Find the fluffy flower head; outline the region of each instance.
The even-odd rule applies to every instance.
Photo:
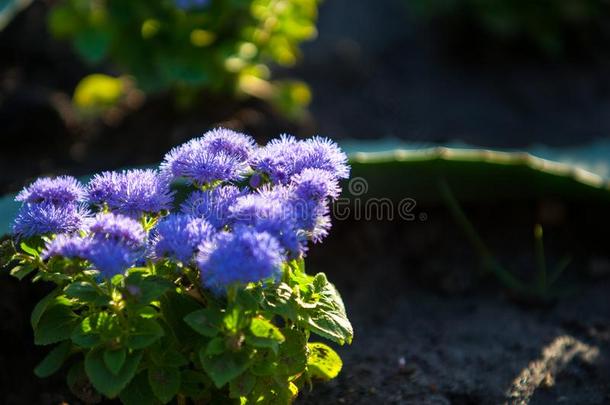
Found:
[[[211,238],[215,231],[213,227],[204,218],[194,218],[190,216],[181,214],[172,214],[160,221],[156,228],[156,236],[154,242],[154,253],[156,258],[167,257],[173,257],[184,263],[190,262],[199,245],[205,241]]]
[[[16,196],[15,200],[26,203],[51,203],[57,205],[61,205],[82,202],[85,196],[85,191],[83,186],[74,177],[68,176],[61,176],[54,178],[40,178],[25,188]]]
[[[79,230],[84,223],[90,212],[84,206],[75,204],[63,205],[56,205],[52,203],[44,202],[39,204],[33,203],[27,203],[22,206],[17,215],[13,223],[13,233],[19,237],[23,237],[27,238],[31,236],[61,233],[71,233]]]

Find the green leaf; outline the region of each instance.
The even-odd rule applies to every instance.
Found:
[[[253,318],[250,327],[250,331],[251,335],[246,336],[246,342],[254,347],[267,348],[271,348],[276,354],[278,351],[279,345],[285,341],[285,337],[279,329],[268,320],[260,317],[258,318]]]
[[[325,344],[317,342],[308,343],[309,353],[307,367],[308,372],[311,377],[326,381],[337,377],[342,368],[342,360],[336,352]]]
[[[72,311],[69,305],[66,305],[55,300],[55,302],[47,308],[40,318],[34,331],[35,344],[40,345],[46,345],[58,342],[70,338],[72,331],[77,324],[77,317]]]
[[[148,380],[154,394],[163,404],[168,403],[179,392],[181,381],[181,376],[178,368],[170,367],[150,367],[148,370]]]
[[[50,351],[44,359],[38,364],[34,370],[35,375],[41,378],[47,377],[55,373],[63,364],[70,354],[71,344],[69,341],[64,341]]]
[[[314,301],[315,305],[315,309],[305,308],[301,310],[301,314],[306,321],[307,325],[312,332],[339,344],[351,343],[353,336],[353,328],[347,317],[343,302],[335,286],[328,282],[323,272],[316,275],[312,284],[313,290],[313,295],[318,299]]]
[[[26,242],[21,242],[20,245],[21,250],[30,255],[30,256],[37,257],[39,256],[39,252],[35,249],[27,245]]]
[[[254,387],[256,383],[256,377],[249,373],[250,372],[246,372],[229,382],[229,396],[232,398],[236,398],[245,397],[251,392]]]
[[[284,343],[280,345],[280,348],[278,364],[278,374],[282,375],[291,376],[297,375],[305,370],[307,362],[307,339],[304,333],[297,330],[289,329],[284,330],[284,335],[286,339]]]
[[[204,336],[209,337],[214,337],[219,333],[221,328],[223,319],[221,313],[212,309],[206,309],[202,309],[192,312],[184,317],[184,321],[194,330]]]
[[[119,398],[124,405],[154,405],[158,403],[148,381],[147,372],[141,372],[133,378],[126,388],[121,391]]]
[[[55,289],[39,301],[34,308],[31,317],[31,323],[32,329],[36,329],[41,318],[43,314],[51,303],[58,295],[58,289]],[[70,303],[63,297],[57,299],[67,304]]]
[[[142,352],[131,353],[127,357],[124,364],[119,373],[115,375],[107,368],[103,358],[103,350],[96,349],[88,352],[85,358],[85,370],[89,379],[97,391],[110,398],[114,398],[127,386],[134,376],[142,356]]]
[[[181,377],[181,386],[180,391],[185,395],[193,399],[201,399],[208,393],[209,395],[209,389],[212,385],[212,381],[203,372],[191,370],[183,370]]]
[[[163,278],[155,276],[148,276],[141,272],[132,272],[125,279],[125,283],[127,295],[133,297],[139,304],[148,304],[162,296],[166,292],[173,287],[173,283]]]
[[[101,294],[94,286],[87,282],[81,281],[77,281],[70,284],[66,287],[65,292],[66,296],[73,298],[79,299],[80,301],[94,303],[98,305],[106,305],[110,301],[109,297]]]
[[[35,265],[29,264],[23,264],[25,265],[20,265],[16,266],[10,270],[10,275],[17,278],[19,280],[21,280],[36,269]]]
[[[193,346],[197,344],[200,339],[200,334],[196,333],[184,320],[184,316],[202,307],[199,303],[188,296],[171,291],[160,297],[161,311],[163,318],[169,326],[168,330],[175,338],[179,342],[184,346]]]
[[[86,317],[74,330],[71,336],[72,341],[79,346],[87,348],[92,348],[105,341],[109,341],[118,338],[122,333],[122,328],[116,315],[105,312],[98,312]]]
[[[104,362],[107,368],[112,374],[117,375],[121,369],[125,362],[127,351],[125,348],[113,349],[106,348],[108,349],[104,350],[103,357]]]
[[[267,289],[265,292],[265,300],[263,306],[264,308],[274,314],[287,318],[296,322],[298,319],[298,314],[299,308],[295,300],[292,288],[287,284],[282,282],[278,286],[271,289]]]
[[[151,345],[156,341],[161,338],[164,334],[163,328],[161,326],[156,320],[148,318],[136,318],[130,325],[130,332],[127,341],[127,346],[132,349],[142,349]]]
[[[221,354],[227,350],[227,349],[224,337],[214,337],[206,346],[206,350],[205,352],[206,356],[216,356]]]
[[[221,388],[227,383],[240,375],[250,366],[252,357],[252,352],[243,349],[238,352],[232,352],[226,351],[217,356],[208,356],[206,353],[206,349],[205,347],[200,350],[200,360],[204,369],[214,383],[217,388]]]

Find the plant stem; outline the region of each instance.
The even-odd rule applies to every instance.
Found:
[[[521,281],[520,281],[498,263],[473,226],[465,214],[451,190],[445,179],[441,177],[438,182],[440,191],[443,198],[448,206],[451,213],[454,219],[463,230],[472,245],[479,255],[483,266],[494,274],[504,285],[513,290],[523,292],[526,288]]]

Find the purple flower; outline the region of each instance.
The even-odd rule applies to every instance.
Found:
[[[266,232],[259,232],[247,226],[236,226],[232,233],[226,232],[221,232],[212,240],[200,245],[196,261],[201,273],[202,282],[204,286],[215,291],[220,291],[235,283],[244,284],[278,277],[281,273],[281,267],[284,260],[279,243],[273,236]]]
[[[32,236],[59,233],[71,233],[79,230],[90,213],[83,205],[74,204],[62,205],[57,205],[47,202],[42,203],[25,203],[18,212],[13,224],[13,233],[19,237],[23,237],[27,238]]]
[[[92,239],[78,235],[70,234],[59,234],[52,240],[46,243],[45,247],[41,255],[42,259],[47,259],[51,257],[60,256],[71,258],[77,258],[86,259],[92,243]]]
[[[133,267],[142,256],[142,252],[133,248],[118,240],[106,239],[94,239],[86,253],[86,259],[90,261],[94,268],[98,270],[104,277],[109,278],[115,275],[124,273],[126,269]]]
[[[272,139],[265,147],[258,149],[253,159],[253,165],[254,169],[268,175],[271,181],[276,184],[281,184],[289,182],[291,178],[295,173],[295,165],[299,158],[304,152],[304,143],[297,140],[292,136],[283,134],[279,139]]]
[[[88,231],[98,240],[110,240],[138,249],[143,249],[146,242],[146,235],[142,225],[138,222],[128,217],[117,214],[109,213],[98,214],[89,224]]]
[[[165,177],[172,180],[184,177],[199,185],[203,185],[218,181],[237,181],[242,179],[249,170],[249,156],[252,146],[244,135],[228,131],[231,135],[223,137],[221,132],[218,130],[207,133],[204,137],[194,139],[171,150],[165,157],[161,165],[162,172]]]
[[[199,245],[203,242],[211,238],[215,231],[213,227],[203,218],[194,218],[190,216],[179,214],[172,214],[160,221],[156,228],[156,236],[154,240],[154,253],[156,258],[167,257],[173,257],[184,263],[190,262]]]
[[[312,168],[308,168],[293,177],[292,182],[294,186],[296,197],[303,200],[323,201],[329,198],[333,200],[338,198],[341,190],[337,180],[331,173],[322,169]]]
[[[292,207],[287,205],[280,195],[269,192],[267,193],[261,193],[245,195],[237,199],[234,205],[230,207],[230,217],[232,222],[243,225],[250,225],[262,232],[267,232],[274,236],[280,243],[284,250],[292,257],[296,257],[305,252],[306,248],[306,241],[302,234],[298,229],[294,214],[291,210]]]
[[[244,194],[236,186],[219,186],[203,191],[195,191],[187,198],[181,206],[181,212],[190,216],[204,218],[210,222],[215,228],[220,229],[229,224],[229,209],[234,203],[239,196]]]
[[[253,138],[247,135],[227,129],[219,128],[206,132],[201,139],[202,144],[207,152],[214,154],[222,153],[235,158],[241,161],[247,162],[256,146],[256,144]]]
[[[306,169],[318,169],[326,171],[333,177],[337,179],[348,178],[350,169],[347,163],[347,157],[335,142],[329,139],[320,137],[314,137],[304,141],[299,141],[288,135],[283,135],[278,139],[272,140],[264,147],[258,150],[253,160],[253,167],[258,171],[267,174],[273,184],[287,184],[297,175]]]
[[[88,196],[91,203],[102,205],[105,204],[114,212],[133,217],[137,217],[144,213],[157,213],[171,208],[174,194],[169,187],[169,182],[161,176],[157,171],[149,169],[145,170],[138,169],[119,172],[104,172],[93,177],[88,186]]]
[[[305,153],[301,155],[295,165],[294,174],[299,173],[308,168],[322,169],[328,172],[337,179],[345,179],[349,177],[350,169],[347,156],[335,142],[330,139],[316,136],[306,140],[304,149]]]
[[[54,178],[39,178],[29,186],[24,188],[16,197],[15,200],[26,203],[42,203],[44,202],[59,205],[82,202],[85,196],[85,191],[83,186],[74,177],[68,176],[62,176]]]

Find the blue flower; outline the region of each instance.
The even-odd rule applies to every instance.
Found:
[[[194,139],[171,150],[165,157],[161,165],[162,174],[171,181],[180,178],[186,178],[198,185],[203,185],[218,181],[240,181],[250,169],[248,156],[252,147],[244,135],[231,132],[229,136],[224,137],[218,132],[210,132],[203,137]]]
[[[283,199],[284,196],[262,190],[261,193],[253,194],[249,194],[238,198],[232,207],[230,207],[230,218],[233,223],[244,225],[250,225],[260,231],[269,233],[277,239],[284,250],[288,254],[292,257],[297,257],[306,251],[306,241],[303,234],[299,231],[294,214],[291,210],[291,206],[287,205]]]
[[[296,163],[304,152],[304,143],[297,140],[292,136],[283,134],[279,139],[273,139],[265,146],[257,150],[253,159],[253,165],[254,169],[266,174],[274,184],[281,184],[289,182],[291,178],[295,173]]]
[[[246,163],[249,160],[253,151],[256,146],[254,139],[248,135],[227,129],[219,128],[206,132],[201,139],[203,146],[208,153],[216,154],[221,153],[235,158]]]
[[[41,256],[44,260],[56,256],[62,256],[68,258],[77,258],[86,259],[92,243],[92,239],[87,237],[83,237],[79,235],[69,234],[59,234],[53,239],[47,242]]]
[[[157,171],[149,169],[145,170],[138,169],[119,172],[104,172],[93,177],[88,186],[88,197],[90,202],[101,205],[105,204],[114,212],[134,217],[138,217],[144,213],[157,213],[171,208],[174,194],[169,187],[169,182],[161,176]]]
[[[297,198],[308,201],[323,201],[329,198],[335,200],[339,195],[341,191],[336,177],[326,170],[315,168],[307,168],[293,177],[292,181],[295,191],[294,191]]]
[[[109,278],[117,274],[123,274],[127,268],[133,267],[142,256],[142,251],[133,248],[118,240],[106,239],[94,239],[86,253],[86,258],[104,277]]]
[[[214,228],[203,218],[194,218],[190,216],[181,214],[173,214],[168,216],[159,222],[156,228],[156,236],[154,239],[154,254],[156,258],[167,257],[173,257],[184,263],[190,262],[199,245],[210,238],[215,232]]]
[[[13,224],[13,233],[18,237],[25,237],[26,238],[38,235],[43,235],[59,233],[71,233],[79,230],[90,213],[83,205],[77,204],[57,205],[47,202],[41,203],[25,203],[18,212]]]
[[[312,168],[325,170],[337,179],[345,179],[349,177],[350,172],[350,168],[348,164],[348,159],[346,155],[335,142],[330,139],[317,136],[306,140],[304,149],[305,153],[301,155],[295,165],[294,173],[300,173],[305,169]]]
[[[74,177],[68,176],[62,176],[55,178],[39,178],[29,186],[24,188],[16,197],[15,200],[26,203],[51,203],[57,205],[61,205],[82,202],[85,197],[85,191],[83,186]]]
[[[181,206],[181,212],[191,216],[204,218],[218,230],[229,224],[229,209],[235,202],[238,197],[244,193],[234,186],[219,186],[203,191],[195,191],[185,200]]]
[[[238,226],[231,232],[221,232],[212,240],[200,245],[196,261],[201,273],[201,278],[204,286],[215,291],[221,291],[234,283],[243,284],[269,279],[275,279],[279,277],[284,259],[281,248],[277,240],[270,233],[257,231],[250,227],[244,226]]]
[[[268,175],[273,184],[287,184],[297,175],[306,169],[319,169],[327,172],[336,179],[348,178],[350,170],[345,153],[341,150],[337,144],[328,138],[314,137],[304,141],[299,141],[288,135],[283,135],[278,139],[272,140],[264,147],[259,149],[252,160],[254,169]]]
[[[109,240],[129,246],[137,250],[145,248],[146,238],[145,231],[140,223],[128,217],[117,214],[109,213],[98,214],[88,225],[88,231],[98,240]]]

